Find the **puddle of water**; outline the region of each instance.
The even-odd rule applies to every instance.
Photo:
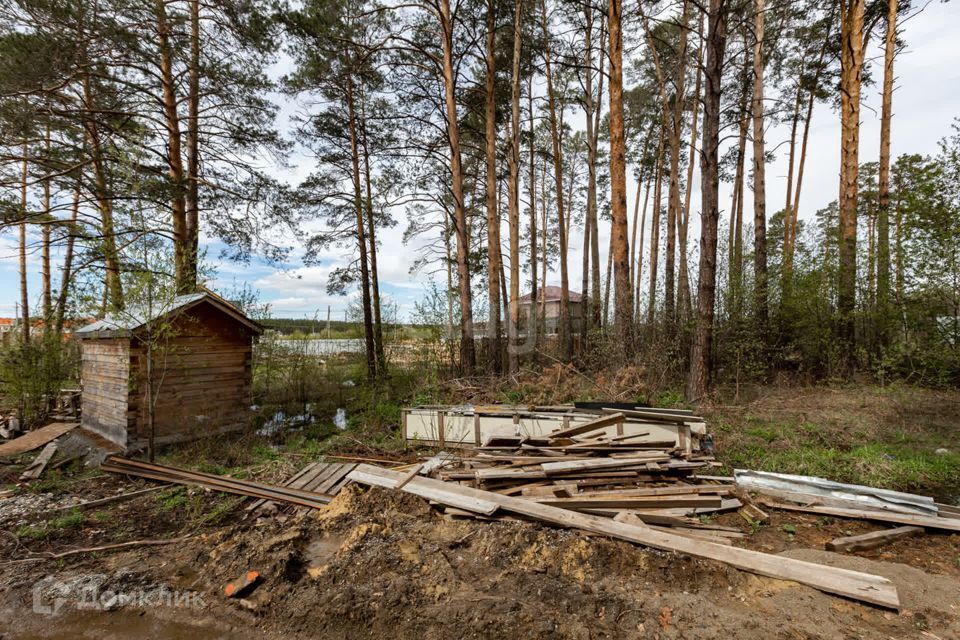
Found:
[[[122,609],[114,611],[84,611],[72,609],[53,616],[19,612],[9,618],[17,621],[6,626],[3,637],[20,640],[61,640],[84,638],[100,640],[125,640],[131,638],[162,638],[166,640],[216,640],[234,638],[226,629],[219,629],[213,620],[197,620],[197,612],[185,611],[172,613],[184,619],[169,619],[144,609]]]
[[[317,567],[326,564],[333,557],[344,541],[344,537],[337,535],[328,535],[317,539],[308,544],[303,553],[306,564],[311,567]]]

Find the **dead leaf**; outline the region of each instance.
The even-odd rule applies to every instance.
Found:
[[[672,621],[672,608],[665,606],[661,608],[660,613],[658,617],[658,621],[660,625],[663,630],[668,630]]]

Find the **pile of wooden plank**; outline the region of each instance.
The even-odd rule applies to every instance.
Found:
[[[688,451],[697,451],[709,440],[704,419],[687,410],[643,407],[630,403],[599,402],[551,406],[509,406],[501,405],[425,406],[406,408],[401,413],[402,434],[410,444],[457,448],[481,447],[493,440],[509,445],[518,438],[542,441],[558,432],[571,430],[573,434],[599,419],[606,419],[606,426],[601,430],[595,429],[595,434],[611,437],[621,436],[636,445],[676,446]]]
[[[718,464],[712,456],[672,442],[655,442],[641,440],[644,434],[618,435],[617,425],[622,424],[626,417],[622,411],[597,416],[591,421],[560,429],[543,436],[492,436],[483,446],[443,455],[443,464],[425,465],[440,479],[567,510],[612,518],[616,517],[637,519],[652,527],[672,527],[676,533],[727,544],[744,534],[735,528],[703,523],[696,516],[738,509],[743,505],[733,494],[732,484],[696,480],[694,473],[707,471]],[[451,517],[477,517],[454,508],[446,511]]]
[[[544,503],[537,500],[486,490],[426,477],[410,477],[404,473],[361,464],[348,475],[350,479],[359,483],[401,490],[421,497],[446,508],[488,517],[500,512],[557,526],[574,528],[594,534],[607,536],[654,548],[684,553],[692,556],[720,561],[743,570],[775,578],[795,581],[827,592],[893,609],[899,608],[899,599],[896,588],[888,579],[879,576],[767,554],[681,534],[679,529],[652,526],[632,510],[622,512],[611,518]]]

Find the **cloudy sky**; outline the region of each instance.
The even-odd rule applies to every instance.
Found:
[[[944,3],[934,0],[925,10],[902,25],[902,36],[909,47],[897,57],[892,148],[894,157],[902,153],[936,153],[938,140],[948,133],[953,118],[960,117],[960,45],[957,41],[960,24],[960,3]],[[214,273],[213,287],[224,293],[248,283],[271,308],[273,315],[284,317],[325,317],[329,305],[334,318],[342,318],[351,299],[326,293],[327,275],[345,260],[342,250],[329,250],[317,266],[303,266],[295,249],[289,262],[277,265],[258,260],[242,265],[218,259],[220,246],[214,241],[207,242],[208,265]],[[801,218],[808,217],[837,197],[839,164],[839,116],[826,105],[816,105],[813,119],[800,210]],[[400,317],[409,318],[415,302],[423,298],[430,275],[410,272],[411,264],[423,251],[428,237],[404,245],[402,234],[405,223],[400,213],[397,227],[380,230],[379,271],[382,292],[398,305]],[[17,246],[16,229],[0,233],[0,316],[13,316],[18,295]],[[879,85],[865,89],[861,138],[861,161],[875,160],[879,154]],[[784,146],[767,170],[768,212],[780,210],[785,196],[787,160]],[[578,289],[581,240],[575,230],[571,239],[571,286]],[[32,253],[28,265],[32,304],[39,298],[39,256]],[[874,41],[868,55],[878,81],[882,76],[882,41]],[[296,157],[286,178],[294,183],[310,171],[308,159]],[[782,126],[767,133],[768,150],[786,140],[788,132]],[[698,223],[699,177],[693,178],[693,225]],[[729,207],[731,186],[721,184],[721,206]],[[292,104],[282,104],[281,125],[297,107]],[[601,227],[601,252],[605,254],[610,230]],[[629,177],[630,209],[636,184]],[[293,247],[299,246],[296,236],[282,240]],[[691,244],[698,238],[698,229],[691,229]],[[748,191],[745,212],[753,210]],[[721,210],[721,226],[725,226],[726,209]],[[551,283],[558,283],[558,275],[551,274]]]

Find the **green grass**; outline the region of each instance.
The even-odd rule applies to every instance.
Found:
[[[926,492],[944,495],[958,493],[957,480],[960,476],[960,455],[955,447],[949,447],[950,453],[938,454],[934,452],[943,440],[941,434],[918,431],[908,433],[900,429],[874,430],[858,425],[837,425],[819,424],[804,420],[765,420],[748,416],[739,425],[722,419],[711,424],[711,429],[719,435],[718,458],[729,467],[824,477],[837,481],[908,491]]]
[[[36,525],[26,525],[17,529],[16,533],[17,537],[35,540],[43,540],[55,537],[60,533],[66,530],[80,527],[84,524],[85,518],[82,512],[78,509],[73,509],[66,513],[44,523]]]
[[[158,505],[161,512],[169,512],[186,505],[187,501],[187,489],[183,486],[178,486],[158,492],[154,498]]]

